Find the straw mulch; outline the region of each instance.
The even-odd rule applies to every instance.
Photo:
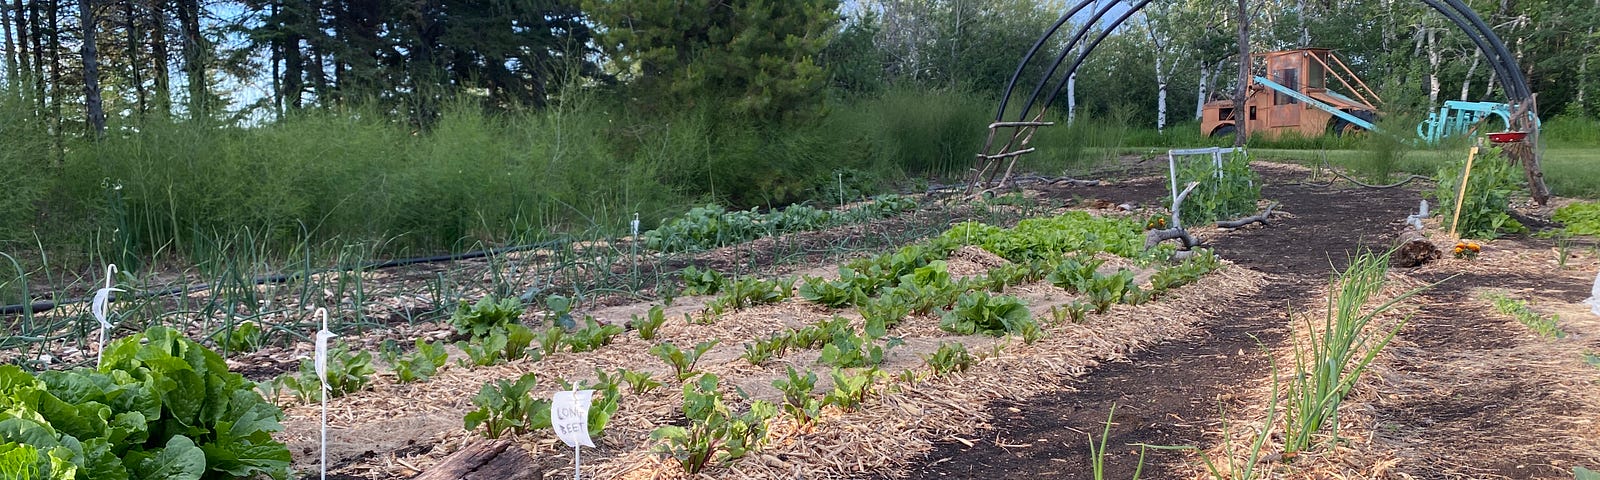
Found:
[[[1159,301],[1135,307],[1120,305],[1084,324],[1048,325],[1046,338],[1027,346],[1018,339],[952,336],[937,329],[937,317],[912,317],[895,330],[907,344],[891,350],[883,370],[893,375],[909,369],[918,381],[883,380],[878,386],[878,394],[857,412],[828,411],[816,425],[802,429],[785,420],[774,421],[768,448],[715,473],[743,478],[824,478],[862,472],[891,472],[938,440],[970,438],[987,424],[983,404],[999,398],[1023,398],[1060,389],[1064,382],[1101,362],[1121,360],[1133,348],[1190,333],[1193,321],[1224,307],[1230,299],[1259,290],[1263,276],[1242,268],[1228,267]],[[652,372],[667,385],[646,393],[631,392],[624,386],[621,406],[595,449],[584,451],[585,474],[597,478],[682,478],[681,469],[650,451],[649,433],[658,426],[681,421],[682,392],[663,363],[645,351],[658,341],[670,341],[684,348],[701,341],[721,341],[699,361],[698,369],[721,376],[724,397],[737,408],[744,408],[736,389],[759,399],[778,400],[781,395],[769,385],[790,366],[817,371],[819,392],[831,389],[826,367],[816,364],[816,351],[795,352],[757,367],[742,359],[743,343],[840,314],[860,325],[853,312],[832,310],[793,300],[726,314],[713,325],[690,324],[670,317],[656,341],[645,341],[629,332],[598,352],[558,354],[537,362],[520,361],[489,367],[451,367],[424,383],[396,384],[384,376],[370,389],[330,401],[330,458],[341,473],[372,478],[404,477],[422,472],[478,435],[462,431],[461,417],[472,408],[471,399],[485,382],[536,372],[541,395],[560,388],[555,379],[592,379],[597,368],[613,373],[618,367]],[[314,404],[290,407],[282,439],[289,443],[304,469],[314,467],[319,409]],[[963,342],[980,361],[965,373],[932,377],[920,358],[945,341]],[[548,432],[537,432],[518,439],[542,469],[570,469],[570,452]],[[1030,299],[1036,317],[1050,318],[1049,310]],[[1014,287],[1037,294],[1052,286],[1037,284]],[[1072,297],[1056,288],[1058,305]]]

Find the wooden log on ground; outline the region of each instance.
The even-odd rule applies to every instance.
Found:
[[[493,479],[516,480],[534,480],[543,478],[543,472],[536,468],[530,454],[524,449],[505,439],[495,440],[477,439],[458,451],[445,458],[441,463],[413,478],[413,480],[489,480]]]
[[[1146,249],[1152,248],[1161,242],[1166,240],[1177,239],[1182,240],[1184,249],[1189,249],[1199,244],[1196,239],[1189,234],[1186,230],[1181,227],[1171,229],[1159,230],[1154,229],[1146,231]]]
[[[1262,213],[1252,216],[1230,221],[1219,221],[1215,224],[1220,228],[1240,228],[1258,222],[1266,226],[1270,226],[1268,221],[1274,208],[1279,204],[1273,203],[1266,208]]]
[[[1396,248],[1392,257],[1393,264],[1400,267],[1415,267],[1420,266],[1443,257],[1443,251],[1419,231],[1408,226],[1403,229],[1398,236]]]

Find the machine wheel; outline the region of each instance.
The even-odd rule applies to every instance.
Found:
[[[1364,131],[1359,127],[1339,117],[1334,117],[1330,122],[1328,130],[1332,134],[1339,137],[1343,137],[1352,134],[1357,134]],[[1356,117],[1369,122],[1375,122],[1377,117],[1373,112],[1361,110],[1347,112]]]
[[[1210,135],[1211,138],[1218,138],[1235,135],[1236,129],[1235,125],[1229,124],[1216,128]]]

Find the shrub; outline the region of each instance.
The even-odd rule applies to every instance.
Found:
[[[1454,227],[1462,238],[1493,239],[1501,233],[1516,233],[1526,231],[1525,227],[1509,216],[1508,211],[1512,194],[1522,188],[1512,164],[1503,160],[1497,149],[1486,149],[1473,161],[1473,169],[1467,183],[1466,194],[1461,203],[1459,223]],[[1440,215],[1453,216],[1465,165],[1465,159],[1440,168],[1436,176],[1437,186],[1430,196],[1438,202]]]

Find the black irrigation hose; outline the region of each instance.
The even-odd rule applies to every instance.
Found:
[[[1080,43],[1090,27],[1097,23],[1117,2],[1109,2],[1104,6],[1095,10],[1091,15],[1091,20],[1077,28],[1040,81],[1034,88],[1023,108],[1019,112],[1018,121],[1027,121],[1026,117],[1038,100],[1044,88],[1059,69],[1068,56],[1073,54],[1076,46]],[[1083,0],[1067,14],[1066,18],[1076,15],[1084,7],[1096,0]],[[1013,78],[1020,75],[1028,62],[1032,59],[1034,51],[1024,58]],[[1053,29],[1040,39],[1041,43],[1056,33]],[[1003,102],[996,117],[1003,117],[1005,105]],[[1065,82],[1071,78],[1071,72],[1061,81]],[[1049,103],[1047,101],[1042,108],[1048,108]],[[1008,98],[1002,96],[1002,101]]]
[[[514,252],[553,247],[570,242],[563,239],[530,244],[479,250],[460,253],[387,260],[354,267],[339,267],[323,269],[308,273],[299,272],[290,274],[280,273],[258,277],[252,280],[253,285],[281,284],[303,274],[308,276],[335,271],[364,270],[379,270],[417,264],[474,259]],[[0,308],[0,315],[12,315],[29,314],[47,311],[62,306],[90,302],[92,297],[71,299],[60,301],[45,301],[4,306]],[[139,293],[131,296],[138,299],[154,298],[198,292],[210,289],[215,285],[203,283],[202,284],[168,288],[161,290]]]
[[[1086,47],[1082,54],[1078,55],[1066,71],[1066,75],[1051,94],[1045,101],[1042,108],[1046,108],[1058,98],[1078,69],[1086,59],[1109,34],[1122,25],[1127,19],[1150,3],[1152,0],[1142,0],[1117,18],[1109,25],[1090,43]],[[1102,18],[1096,17],[1091,21],[1098,24]]]
[[[1013,90],[1029,62],[1033,59],[1053,35],[1092,0],[1084,0],[1062,16],[1036,41],[1025,55],[1008,81],[1006,92]],[[1004,113],[1009,101],[1009,97],[1001,97],[995,120],[997,122],[1003,121]],[[1053,66],[1046,77],[1052,76],[1056,68]]]

